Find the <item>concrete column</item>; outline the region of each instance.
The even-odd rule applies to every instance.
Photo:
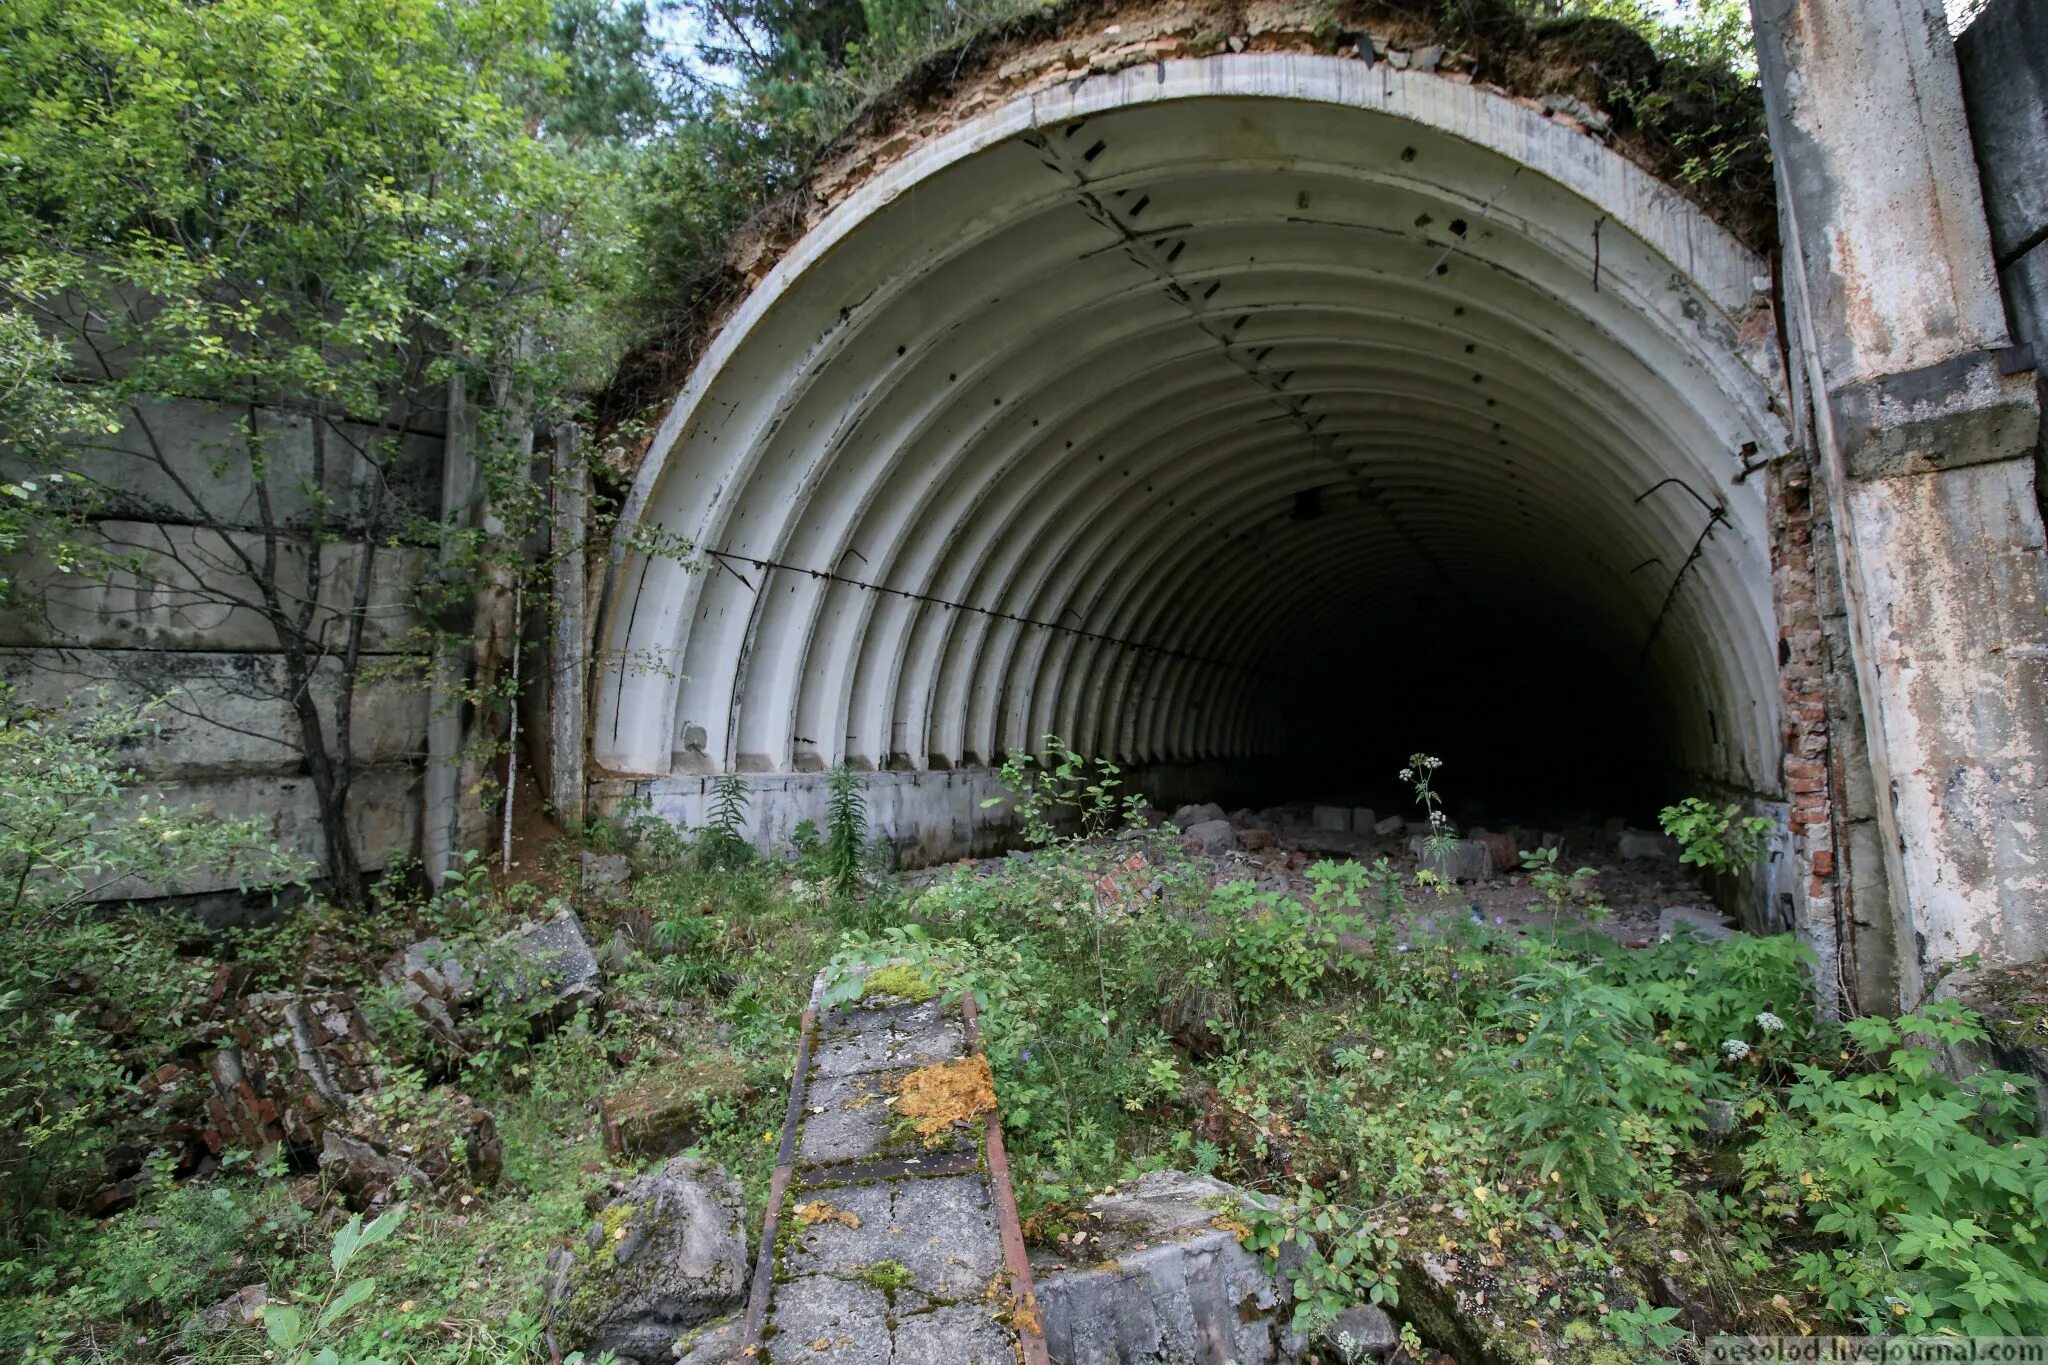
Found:
[[[1944,965],[1974,953],[1988,961],[2028,961],[2048,954],[2048,854],[2040,821],[2048,815],[2048,616],[2044,616],[2044,542],[2031,458],[2039,420],[2032,376],[2010,349],[1955,59],[1939,0],[1752,0],[1779,183],[1788,328],[1809,394],[1818,465],[1833,518],[1897,932],[1900,994],[1910,1004]]]
[[[584,816],[588,615],[586,550],[590,471],[577,454],[578,428],[566,422],[556,428],[553,455],[553,541],[552,622],[549,651],[549,762],[550,796],[558,822],[567,830],[580,826]]]
[[[468,665],[468,651],[459,640],[442,642],[433,663],[427,735],[427,762],[423,778],[422,864],[430,885],[438,887],[452,868],[460,840],[460,788],[464,725],[464,687]],[[443,471],[442,519],[450,527],[466,525],[477,496],[479,473],[475,457],[464,380],[457,375],[449,380]],[[445,574],[451,556],[444,545],[439,570]]]

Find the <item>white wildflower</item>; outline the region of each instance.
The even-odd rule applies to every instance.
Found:
[[[1406,781],[1412,781],[1413,777],[1413,772],[1412,768],[1403,768],[1400,773],[1401,780]]]
[[[1768,1011],[1758,1013],[1755,1017],[1756,1025],[1766,1033],[1775,1033],[1783,1031],[1785,1027],[1783,1019]]]
[[[1739,1061],[1748,1055],[1750,1051],[1749,1045],[1743,1040],[1730,1038],[1724,1041],[1722,1049],[1727,1058],[1732,1061]]]

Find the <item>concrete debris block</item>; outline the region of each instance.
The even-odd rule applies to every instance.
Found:
[[[1668,907],[1659,912],[1659,938],[1676,938],[1683,928],[1702,938],[1717,941],[1733,937],[1738,931],[1730,927],[1718,912],[1696,907]]]
[[[679,1156],[634,1179],[602,1209],[581,1243],[550,1258],[549,1310],[554,1332],[564,1350],[581,1350],[591,1359],[609,1349],[625,1364],[650,1365],[675,1361],[677,1343],[688,1333],[740,1308],[747,1278],[746,1223],[740,1187],[718,1164]]]
[[[1317,806],[1312,809],[1311,819],[1312,827],[1319,832],[1349,832],[1351,828],[1351,813],[1349,808],[1326,806]]]
[[[1431,852],[1427,838],[1415,836],[1408,841],[1408,851],[1417,859],[1419,867],[1432,872],[1449,882],[1479,882],[1489,880],[1494,874],[1493,852],[1485,842],[1474,839],[1453,840],[1447,848]]]
[[[1348,1365],[1359,1365],[1367,1359],[1382,1359],[1390,1355],[1400,1344],[1399,1332],[1388,1314],[1381,1308],[1370,1304],[1354,1306],[1343,1311],[1322,1334],[1321,1340],[1335,1351],[1337,1359]]]
[[[521,925],[498,940],[514,956],[503,981],[504,990],[513,998],[537,1005],[544,1004],[561,1019],[574,1014],[578,1008],[597,1005],[604,997],[602,969],[580,921],[573,911],[565,910],[551,920]]]
[[[1402,830],[1406,823],[1404,817],[1397,815],[1391,815],[1375,822],[1372,827],[1374,835],[1383,837],[1396,834]]]
[[[1390,50],[1385,54],[1389,63],[1397,70],[1407,70],[1411,64],[1411,56],[1406,50]]]
[[[1617,834],[1617,850],[1622,859],[1676,859],[1679,847],[1674,840],[1665,835],[1625,828]]]
[[[598,854],[585,850],[580,855],[580,887],[585,894],[601,898],[608,897],[626,886],[631,876],[630,863],[624,854]]]
[[[1442,62],[1444,50],[1439,44],[1419,48],[1413,55],[1413,68],[1419,71],[1432,73],[1438,70]]]
[[[1607,115],[1574,96],[1569,94],[1552,92],[1543,97],[1542,105],[1546,114],[1562,114],[1575,120],[1594,133],[1605,134],[1611,129],[1611,122]]]
[[[1185,829],[1185,837],[1197,843],[1204,853],[1215,853],[1233,850],[1239,847],[1239,842],[1235,831],[1227,821],[1219,819],[1200,822]]]
[[[321,1172],[342,1191],[351,1208],[365,1210],[401,1198],[446,1202],[495,1184],[502,1170],[502,1151],[491,1113],[462,1092],[444,1087],[427,1091],[398,1107],[381,1108],[359,1105],[323,1131],[319,1160]]]
[[[1298,1365],[1307,1352],[1307,1339],[1290,1329],[1288,1292],[1273,1262],[1244,1250],[1232,1225],[1252,1195],[1207,1177],[1170,1171],[1153,1173],[1089,1203],[1088,1266],[1070,1266],[1054,1259],[1052,1250],[1035,1253],[1034,1271],[1049,1356],[1063,1365],[1182,1365],[1186,1362],[1234,1361],[1241,1365]]]
[[[1520,853],[1517,842],[1511,834],[1474,828],[1469,833],[1471,839],[1486,844],[1491,857],[1493,871],[1497,876],[1518,870],[1521,864]]]
[[[1189,831],[1192,826],[1207,822],[1223,820],[1227,817],[1220,806],[1214,803],[1186,804],[1177,809],[1172,816],[1172,823],[1184,832]]]
[[[462,948],[435,937],[408,946],[400,961],[386,971],[386,980],[397,980],[406,1003],[424,1021],[437,1044],[458,1055],[468,1052],[461,1030],[462,1016],[489,984],[499,999],[525,1003],[536,1026],[564,1022],[582,1008],[599,1004],[604,996],[604,970],[576,914],[566,909],[551,920],[522,924],[482,948]]]
[[[1373,809],[1365,807],[1353,807],[1349,814],[1349,828],[1352,832],[1362,834],[1373,829],[1378,822],[1377,814]]]
[[[701,1137],[714,1105],[744,1103],[756,1092],[737,1062],[728,1053],[714,1049],[706,1056],[674,1066],[661,1075],[610,1094],[600,1102],[601,1125],[607,1148],[615,1156],[667,1156],[679,1153]]]
[[[1264,823],[1259,813],[1246,807],[1228,813],[1226,817],[1232,825],[1241,829],[1253,829],[1262,828]]]

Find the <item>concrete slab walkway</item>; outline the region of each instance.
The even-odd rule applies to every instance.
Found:
[[[850,1003],[826,1009],[822,973],[807,1011],[748,1310],[749,1360],[789,1365],[1038,1365],[1046,1359],[986,1065],[977,1048],[972,999],[907,999],[868,988]]]

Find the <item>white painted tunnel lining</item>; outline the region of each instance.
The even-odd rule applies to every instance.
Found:
[[[797,562],[836,566],[829,556],[847,545],[857,545],[871,558],[890,556],[887,571],[860,571],[861,578],[1035,616],[1046,600],[1048,575],[1064,559],[1071,565],[1062,582],[1084,580],[1097,586],[1077,596],[1090,604],[1091,629],[1159,639],[1145,631],[1170,622],[1175,639],[1211,638],[1193,633],[1200,624],[1187,618],[1194,597],[1185,591],[1185,569],[1178,574],[1127,574],[1123,593],[1109,594],[1119,571],[1112,560],[1101,558],[1128,529],[1113,518],[1099,518],[1103,530],[1086,548],[1020,531],[1010,539],[1029,546],[1034,536],[1039,554],[1030,562],[1013,552],[1006,561],[988,559],[989,532],[1005,523],[1002,512],[1030,490],[1014,493],[1010,502],[991,507],[995,480],[967,495],[972,513],[944,526],[970,528],[980,547],[963,553],[951,535],[907,534],[901,525],[878,528],[863,521],[866,506],[900,507],[902,503],[881,493],[891,475],[888,460],[875,469],[845,457],[832,462],[825,475],[857,489],[850,510],[845,499],[791,497],[792,489],[764,494],[753,485],[773,463],[774,440],[755,435],[771,421],[781,422],[776,434],[784,441],[803,439],[816,452],[831,443],[804,426],[800,415],[809,407],[836,405],[842,414],[853,406],[845,400],[848,391],[897,384],[905,390],[921,374],[912,361],[935,359],[924,354],[943,345],[950,364],[963,364],[956,328],[932,327],[931,340],[902,362],[862,368],[850,360],[860,346],[880,355],[898,328],[898,305],[890,300],[870,299],[857,311],[857,325],[829,331],[806,346],[796,344],[805,309],[784,297],[809,262],[819,262],[818,279],[803,279],[799,298],[824,294],[818,302],[829,309],[833,290],[844,298],[848,287],[830,283],[846,272],[833,269],[856,253],[842,249],[832,259],[823,255],[828,248],[853,246],[848,239],[865,199],[880,205],[896,196],[879,191],[883,180],[905,180],[899,173],[913,165],[919,174],[949,164],[932,143],[873,181],[800,244],[721,336],[663,428],[634,496],[635,507],[651,509],[656,503],[681,515],[664,515],[661,522],[672,527],[695,524],[699,534],[719,544],[717,537],[727,532],[705,517],[725,510],[735,519],[732,534],[764,557],[785,557],[769,547],[787,545],[787,533],[795,531],[818,560],[790,556]],[[744,603],[746,595],[722,575],[713,580],[680,578],[672,569],[652,565],[633,611],[614,612],[614,645],[630,651],[662,652],[681,640],[683,622],[692,616],[713,629],[690,638],[691,684],[700,694],[689,698],[690,716],[664,709],[660,693],[677,690],[654,669],[641,674],[637,687],[631,669],[613,669],[606,705],[620,723],[617,743],[600,743],[600,756],[617,764],[621,758],[644,756],[649,771],[665,767],[672,726],[684,719],[713,723],[717,717],[696,713],[722,689],[728,710],[749,737],[714,735],[712,749],[728,755],[759,743],[772,762],[787,762],[789,730],[815,740],[828,756],[836,756],[847,743],[845,731],[853,731],[855,750],[878,761],[899,743],[896,727],[913,736],[922,728],[931,738],[906,740],[920,761],[929,747],[946,752],[950,758],[981,748],[982,756],[1000,740],[993,709],[1006,681],[1014,691],[1034,693],[1041,709],[1066,688],[1076,700],[1065,713],[1075,716],[1083,731],[1106,732],[1121,706],[1115,699],[1128,694],[1134,660],[1133,653],[1066,636],[1057,656],[1082,655],[1084,662],[1065,671],[1059,683],[1050,682],[1042,666],[1054,654],[1042,641],[1030,649],[1041,667],[1026,671],[1039,680],[1034,687],[1019,687],[1009,647],[984,648],[986,636],[1012,637],[1018,632],[1006,625],[992,633],[990,619],[971,620],[966,626],[943,619],[954,615],[928,606],[912,607],[900,599],[884,599],[883,611],[895,623],[907,614],[914,618],[908,630],[888,630],[868,617],[873,603],[860,603],[858,590],[836,586],[817,594],[804,611],[787,610],[809,594],[767,593],[765,578],[755,586],[761,597]],[[1596,331],[1591,335],[1611,355],[1610,363],[1640,371],[1644,366],[1633,355],[1656,356],[1666,381],[1681,375],[1685,388],[1655,406],[1684,417],[1687,430],[1656,432],[1656,440],[1631,439],[1626,444],[1651,457],[1627,476],[1645,486],[1666,469],[1650,451],[1662,451],[1667,461],[1674,457],[1699,487],[1709,482],[1700,458],[1726,455],[1735,438],[1769,440],[1773,419],[1765,411],[1764,387],[1741,371],[1739,357],[1702,343],[1690,321],[1681,321],[1685,303],[1675,296],[1628,297],[1628,290],[1640,281],[1669,282],[1674,272],[1616,225],[1630,226],[1625,214],[1616,214],[1603,237],[1603,269],[1607,272],[1603,299],[1605,324],[1615,333],[1612,340]],[[1641,226],[1693,262],[1712,261],[1705,273],[1727,307],[1731,283],[1757,268],[1686,206],[1605,150],[1594,148],[1590,163],[1583,153],[1591,145],[1494,96],[1455,86],[1416,104],[1469,106],[1461,110],[1469,127],[1474,105],[1505,104],[1507,112],[1485,108],[1477,122],[1498,125],[1520,122],[1535,125],[1518,131],[1567,149],[1566,169],[1584,182],[1611,189],[1620,185]],[[1715,666],[1707,672],[1715,691],[1753,700],[1770,696],[1770,675],[1753,664],[1768,633],[1768,584],[1756,567],[1761,563],[1760,508],[1752,500],[1735,511],[1744,535],[1742,571],[1730,572],[1719,556],[1710,556],[1696,568],[1704,589],[1682,599],[1681,609],[1701,618],[1687,624],[1718,632]],[[972,305],[987,294],[958,288],[951,278],[971,259],[965,251],[952,264],[926,271],[915,253],[892,251],[901,299],[920,309],[936,303]],[[1493,244],[1503,254],[1529,258],[1523,269],[1532,276],[1547,269],[1557,284],[1553,292],[1577,282],[1589,261],[1571,259],[1574,248],[1545,242],[1548,253],[1533,250],[1540,223],[1521,223],[1522,232],[1510,231],[1507,219],[1497,214]],[[1132,748],[1162,755],[1198,742],[1185,725],[1170,737],[1171,704],[1156,705],[1130,729]],[[986,469],[983,451],[970,441],[928,452],[922,439],[895,445],[896,469],[934,470],[948,457]],[[1686,509],[1652,503],[1630,534],[1645,534],[1645,526],[1663,532],[1659,543],[1667,554],[1689,543],[1699,518],[1680,515]],[[921,397],[926,413],[941,422],[969,408],[966,384],[942,383],[934,377]],[[1044,423],[1048,399],[1057,395],[1017,393],[1006,397],[995,429],[1035,412]],[[1143,271],[1125,262],[1130,278],[1115,302],[1101,311],[1132,307],[1161,286]],[[1330,182],[1327,167],[1320,172],[1290,162],[1284,173],[1290,186],[1312,178],[1316,194],[1343,196],[1342,181]],[[943,141],[977,146],[970,134],[980,124],[982,136],[1015,117],[1014,111],[996,111]],[[1074,248],[1063,237],[1043,257],[1054,270],[1073,271]],[[1187,252],[1199,252],[1198,235],[1211,240],[1246,226],[1205,223],[1190,231]],[[1200,335],[1186,317],[1162,311],[1158,326],[1170,332],[1176,325],[1187,329],[1190,353],[1198,353]],[[1504,401],[1508,395],[1507,373],[1498,354],[1486,366],[1489,387]],[[1095,336],[1103,329],[1080,325],[1071,306],[1055,299],[1056,307],[1044,327],[1064,316],[1074,332]],[[1052,426],[1059,430],[1086,417],[1112,421],[1122,414],[1107,408],[1090,415],[1085,402]],[[1019,222],[1016,211],[987,212],[984,220],[992,227],[991,241]],[[1420,130],[1408,129],[1432,167],[1447,160]],[[1450,318],[1411,321],[1425,342],[1451,325]],[[1365,462],[1377,473],[1391,476],[1398,467],[1377,446]],[[1498,173],[1500,165],[1482,166],[1464,192],[1467,203],[1479,193],[1477,185]],[[1641,404],[1618,408],[1615,420],[1641,425],[1646,415]],[[1223,272],[1220,266],[1189,270],[1201,257],[1183,255],[1183,268],[1208,280]],[[1532,451],[1517,461],[1529,476],[1550,472]],[[863,701],[852,712],[857,719],[831,729],[830,716],[845,716],[864,688],[873,698]],[[783,326],[760,326],[770,303],[784,304]],[[941,251],[960,248],[961,234],[950,231],[928,245]],[[671,459],[676,431],[692,424],[687,449]],[[1100,241],[1104,230],[1074,214],[1077,237],[1094,233]],[[932,182],[918,183],[913,207],[932,204]],[[891,400],[887,397],[860,405],[864,419],[873,419]],[[1445,310],[1454,301],[1449,289],[1429,296],[1427,306]],[[1443,205],[1444,187],[1429,186],[1439,212],[1459,212],[1458,204]],[[1586,319],[1565,315],[1575,339],[1587,339]],[[1466,322],[1467,334],[1486,344],[1480,314]],[[704,645],[715,643],[710,676],[697,663]],[[1095,676],[1107,658],[1109,677],[1102,687],[1075,680]],[[1427,250],[1412,239],[1391,248],[1397,256]],[[762,653],[744,664],[746,650],[735,646],[748,637]],[[1517,441],[1527,437],[1529,416],[1509,425]],[[1130,155],[1135,140],[1120,133],[1116,140],[1119,155]],[[1230,612],[1212,612],[1215,631],[1230,628]],[[1609,453],[1618,468],[1628,468],[1630,451],[1619,449]],[[1160,459],[1171,460],[1174,450],[1165,437],[1159,438]],[[1588,218],[1586,204],[1575,204],[1572,221],[1583,224]],[[1149,171],[1128,168],[1122,179],[1144,181]],[[1461,273],[1480,264],[1469,253],[1458,264]],[[1332,385],[1305,386],[1320,397],[1333,393]],[[1006,326],[1018,322],[1014,308],[997,319]],[[1685,604],[1703,599],[1713,606],[1703,612]],[[871,449],[886,437],[861,433]],[[1144,363],[1158,352],[1131,355],[1131,363]],[[1761,758],[1758,752],[1741,756],[1743,767]],[[1383,275],[1375,295],[1383,300],[1388,296]],[[1385,151],[1388,138],[1363,139]],[[968,173],[972,167],[957,168],[939,181]],[[1715,677],[1732,666],[1742,678]],[[1311,67],[1326,59],[1287,59]],[[832,600],[852,595],[857,609]],[[1311,282],[1326,290],[1332,286],[1325,276]],[[1169,616],[1160,615],[1177,601],[1182,610]],[[706,597],[700,611],[691,610],[699,593]],[[1438,473],[1446,455],[1459,451],[1437,451]],[[1226,573],[1212,564],[1194,572]],[[655,497],[665,466],[668,484]],[[733,496],[715,496],[713,489],[731,488]],[[1014,179],[1014,169],[1006,169],[996,180]],[[751,386],[753,403],[737,401]],[[1019,427],[1015,435],[1027,440],[1030,427]],[[1258,394],[1249,380],[1239,380],[1254,397]],[[1347,339],[1340,334],[1326,339],[1341,346]],[[732,454],[736,442],[753,454]],[[632,617],[631,630],[621,629],[621,618]],[[1590,300],[1564,295],[1577,307]],[[816,699],[806,704],[794,700],[805,693]],[[1568,484],[1568,491],[1583,491],[1584,483]],[[742,409],[751,407],[757,416],[743,418]],[[1199,685],[1193,672],[1187,672],[1188,685]],[[1612,491],[1626,498],[1635,487]],[[834,365],[814,361],[843,356]],[[1107,363],[1099,359],[1090,362],[1098,371]],[[1477,302],[1464,296],[1469,314]],[[1540,402],[1542,391],[1534,390],[1531,402]],[[731,613],[732,621],[720,622],[720,613]],[[1525,483],[1525,496],[1540,490]],[[1731,331],[1725,319],[1717,320],[1723,331]],[[1410,192],[1424,182],[1411,178]],[[1050,196],[1056,205],[1065,190]],[[1330,407],[1327,401],[1318,403],[1318,412]],[[734,469],[735,459],[751,467]]]

